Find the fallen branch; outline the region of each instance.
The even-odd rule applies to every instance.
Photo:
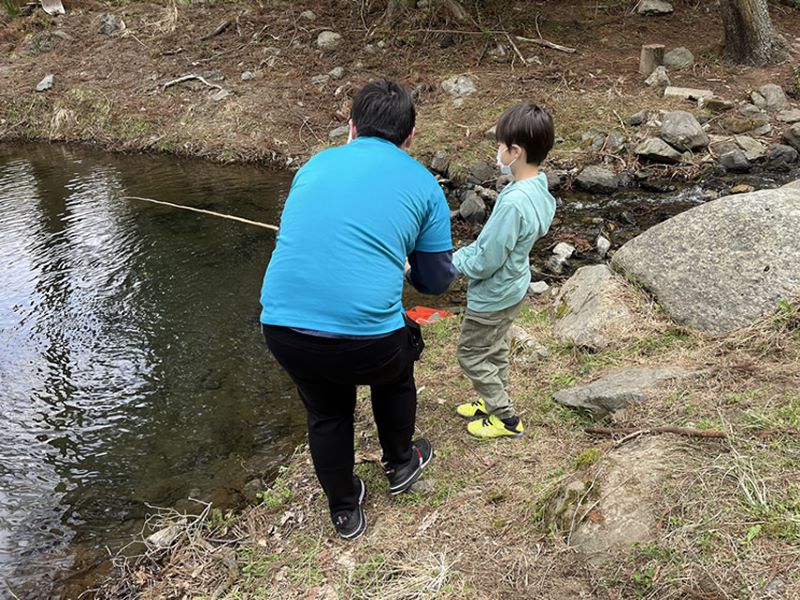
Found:
[[[198,80],[210,88],[222,90],[223,88],[218,85],[210,83],[202,77],[194,74],[190,74],[178,78],[165,83],[162,87],[162,91],[166,90],[170,86],[190,80]]]
[[[515,52],[519,57],[521,60],[523,64],[527,66],[527,61],[522,54],[508,33],[505,33],[507,39]]]
[[[590,434],[611,436],[620,435],[624,435],[629,436],[635,434],[639,435],[669,433],[690,437],[724,439],[728,437],[725,432],[714,430],[704,430],[688,428],[666,426],[666,427],[641,428],[631,427],[609,428],[587,428],[583,431]]]

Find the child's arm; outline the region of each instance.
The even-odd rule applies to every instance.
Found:
[[[460,273],[472,280],[482,280],[491,277],[506,261],[511,251],[517,243],[521,232],[522,222],[522,216],[518,210],[513,204],[507,202],[496,207],[490,218],[476,240],[468,246],[457,251],[453,257],[453,263]]]

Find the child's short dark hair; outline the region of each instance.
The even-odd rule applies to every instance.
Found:
[[[411,93],[403,86],[388,80],[376,80],[367,84],[355,95],[351,111],[351,118],[355,125],[358,136],[378,137],[389,141],[398,146],[402,145],[414,130],[416,113]]]
[[[531,102],[524,102],[506,110],[501,116],[496,126],[496,140],[510,147],[515,144],[523,148],[526,152],[528,163],[539,165],[544,161],[554,144],[554,127],[552,117],[548,111]]]

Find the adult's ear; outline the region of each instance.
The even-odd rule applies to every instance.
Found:
[[[411,147],[414,138],[416,133],[416,128],[413,128],[411,134],[407,137],[402,146],[403,149],[407,149]]]

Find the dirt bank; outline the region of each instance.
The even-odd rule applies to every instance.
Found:
[[[640,45],[650,43],[690,47],[697,59],[693,68],[669,73],[674,85],[707,88],[731,100],[741,100],[762,83],[773,82],[795,90],[790,64],[765,70],[727,66],[718,60],[723,28],[714,2],[678,3],[675,14],[661,19],[625,13],[625,5],[602,5],[587,1],[548,4],[489,2],[466,23],[423,11],[392,24],[382,19],[382,3],[325,2],[144,3],[65,1],[67,16],[49,17],[38,9],[30,16],[0,17],[0,140],[31,139],[90,143],[121,151],[153,151],[205,157],[222,161],[268,161],[293,166],[332,142],[328,133],[347,121],[351,93],[372,77],[385,76],[399,79],[414,89],[420,105],[417,155],[426,161],[437,149],[448,149],[456,164],[466,165],[478,158],[493,160],[493,142],[484,135],[505,106],[529,97],[552,109],[563,143],[556,148],[552,161],[568,165],[603,159],[601,152],[586,153],[580,136],[591,126],[625,129],[623,117],[644,108],[686,106],[682,101],[664,101],[659,91],[645,87],[637,70]],[[478,90],[458,104],[440,88],[444,77],[469,74]],[[774,21],[791,40],[800,27],[800,12],[776,4]],[[317,36],[327,29],[343,35],[338,46],[326,52],[317,48]],[[578,51],[567,54],[510,36],[538,38],[537,25],[543,38]],[[47,74],[55,75],[52,89],[35,93],[36,84]],[[167,86],[178,78],[192,74],[204,77]],[[122,21],[105,22],[110,35],[99,32],[109,14]]]

